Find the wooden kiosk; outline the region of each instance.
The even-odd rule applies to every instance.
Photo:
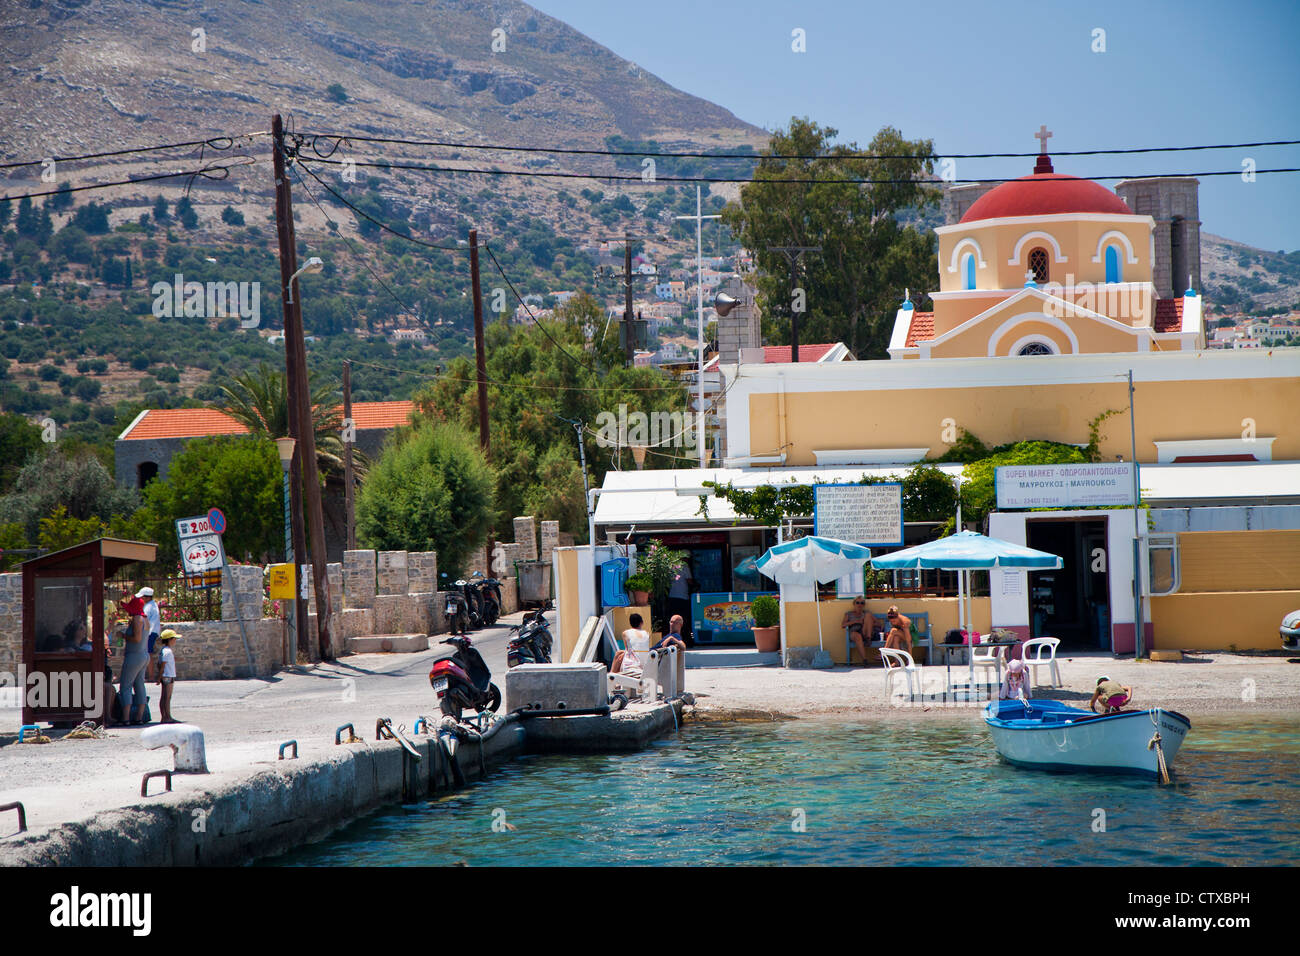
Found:
[[[104,673],[106,658],[104,644],[107,605],[115,604],[116,596],[105,596],[104,581],[127,563],[155,561],[157,544],[108,538],[100,538],[23,562],[23,664],[26,674],[22,720],[24,724],[44,723],[73,726],[88,718],[104,720],[102,711],[106,698],[95,678]]]

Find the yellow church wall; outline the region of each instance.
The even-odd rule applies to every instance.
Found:
[[[778,416],[778,395],[760,394],[749,396],[750,454],[774,454],[785,438],[787,466],[815,465],[814,450],[929,446],[933,456],[948,448],[942,438],[947,418],[976,435],[989,446],[1033,438],[1071,443],[1087,443],[1089,422],[1106,409],[1121,410],[1102,427],[1101,456],[1106,460],[1129,456],[1128,396],[1125,382],[1101,383],[801,392],[787,391],[784,430]],[[1292,424],[1295,409],[1300,407],[1300,378],[1264,378],[1253,380],[1213,380],[1141,382],[1136,386],[1138,460],[1153,463],[1158,455],[1153,442],[1241,437],[1243,419],[1253,418],[1258,436],[1275,438],[1271,455],[1278,460],[1300,460],[1300,432]],[[857,363],[865,380],[870,378],[870,363]],[[1047,357],[1023,361],[1056,361]]]
[[[1179,593],[1282,590],[1300,587],[1300,530],[1254,530],[1250,531],[1184,532],[1178,535]]]
[[[1280,648],[1279,626],[1284,616],[1300,606],[1300,590],[1280,590],[1174,594],[1149,598],[1155,649],[1222,650],[1234,647],[1239,650],[1276,650]],[[1244,532],[1253,535],[1261,532]]]
[[[1067,273],[1073,273],[1076,282],[1105,283],[1104,249],[1099,261],[1093,262],[1099,241],[1106,233],[1117,232],[1129,241],[1136,263],[1130,264],[1128,252],[1121,240],[1115,239],[1121,246],[1122,280],[1126,282],[1150,282],[1152,273],[1151,252],[1151,221],[1144,216],[1098,220],[1084,219],[1036,221],[1030,218],[1010,222],[991,220],[983,224],[973,223],[939,234],[939,288],[943,291],[960,290],[964,284],[959,254],[956,272],[949,272],[953,250],[966,238],[976,240],[986,268],[976,268],[976,281],[978,289],[1015,289],[1024,286],[1029,251],[1040,245],[1049,251],[1050,280],[1064,283]],[[1044,233],[1052,237],[1066,261],[1058,263],[1056,252],[1051,243],[1041,239],[1027,239],[1016,255],[1016,246],[1028,233]]]

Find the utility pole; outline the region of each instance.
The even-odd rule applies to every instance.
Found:
[[[804,309],[795,310],[794,305],[794,291],[798,286],[798,262],[801,255],[806,252],[820,252],[823,247],[784,246],[786,247],[769,246],[767,251],[783,253],[789,260],[791,272],[791,346],[792,350],[791,361],[798,363],[798,349],[799,345],[798,330],[799,313]]]
[[[469,235],[475,343],[477,374],[479,430],[481,447],[486,457],[490,449],[485,346],[478,250],[477,229],[471,229]]]
[[[632,258],[631,249],[632,239],[629,231],[625,236],[624,274],[625,294],[625,309],[624,318],[625,340],[625,354],[627,367],[633,367],[635,358],[635,349],[633,315],[633,297],[631,263]]]
[[[281,115],[276,113],[272,120],[273,160],[276,189],[276,212],[285,314],[284,319],[291,434],[296,428],[295,465],[300,467],[310,532],[310,551],[313,570],[313,582],[317,605],[318,652],[323,661],[332,658],[331,619],[322,505],[310,400],[300,296],[293,296],[292,285],[297,269],[290,189],[286,173],[286,148]]]
[[[351,388],[351,360],[345,360],[343,364],[343,390],[344,428],[343,440],[344,446],[346,550],[356,550],[355,531],[353,449],[355,434],[355,425],[352,419]]]
[[[1142,660],[1144,648],[1144,617],[1142,601],[1142,567],[1141,540],[1138,508],[1140,499],[1134,408],[1134,390],[1132,369],[1127,374],[1129,402],[1130,406],[1132,491],[1134,519],[1134,542],[1133,546],[1134,566],[1135,659]]]

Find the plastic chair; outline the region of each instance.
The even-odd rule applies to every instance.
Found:
[[[911,655],[907,651],[881,647],[879,652],[886,667],[885,682],[886,699],[890,698],[894,674],[903,673],[906,677],[910,699],[917,697],[916,686],[919,681],[920,668],[916,665]]]
[[[1001,679],[1002,647],[995,648],[973,643],[970,647],[970,668],[992,668],[996,670],[1000,690]],[[982,654],[980,647],[984,647]]]
[[[1060,675],[1056,655],[1060,640],[1053,637],[1042,637],[1026,640],[1022,646],[1022,660],[1029,673],[1028,688],[1032,689],[1035,678],[1035,668],[1048,666],[1052,677],[1053,686],[1059,687],[1063,685]]]

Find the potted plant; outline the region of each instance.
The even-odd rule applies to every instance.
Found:
[[[625,583],[625,589],[632,597],[633,603],[638,606],[646,606],[649,602],[649,594],[652,584],[651,576],[643,572],[639,572],[628,577]]]
[[[777,598],[770,596],[761,596],[754,599],[751,605],[751,611],[754,622],[753,631],[757,650],[762,653],[779,652],[780,644],[780,606]]]
[[[651,539],[644,553],[637,555],[637,574],[632,577],[644,575],[648,578],[649,585],[647,589],[653,602],[652,607],[652,620],[662,630],[667,630],[665,619],[664,606],[675,577],[688,559],[687,551],[670,549],[657,539]]]

